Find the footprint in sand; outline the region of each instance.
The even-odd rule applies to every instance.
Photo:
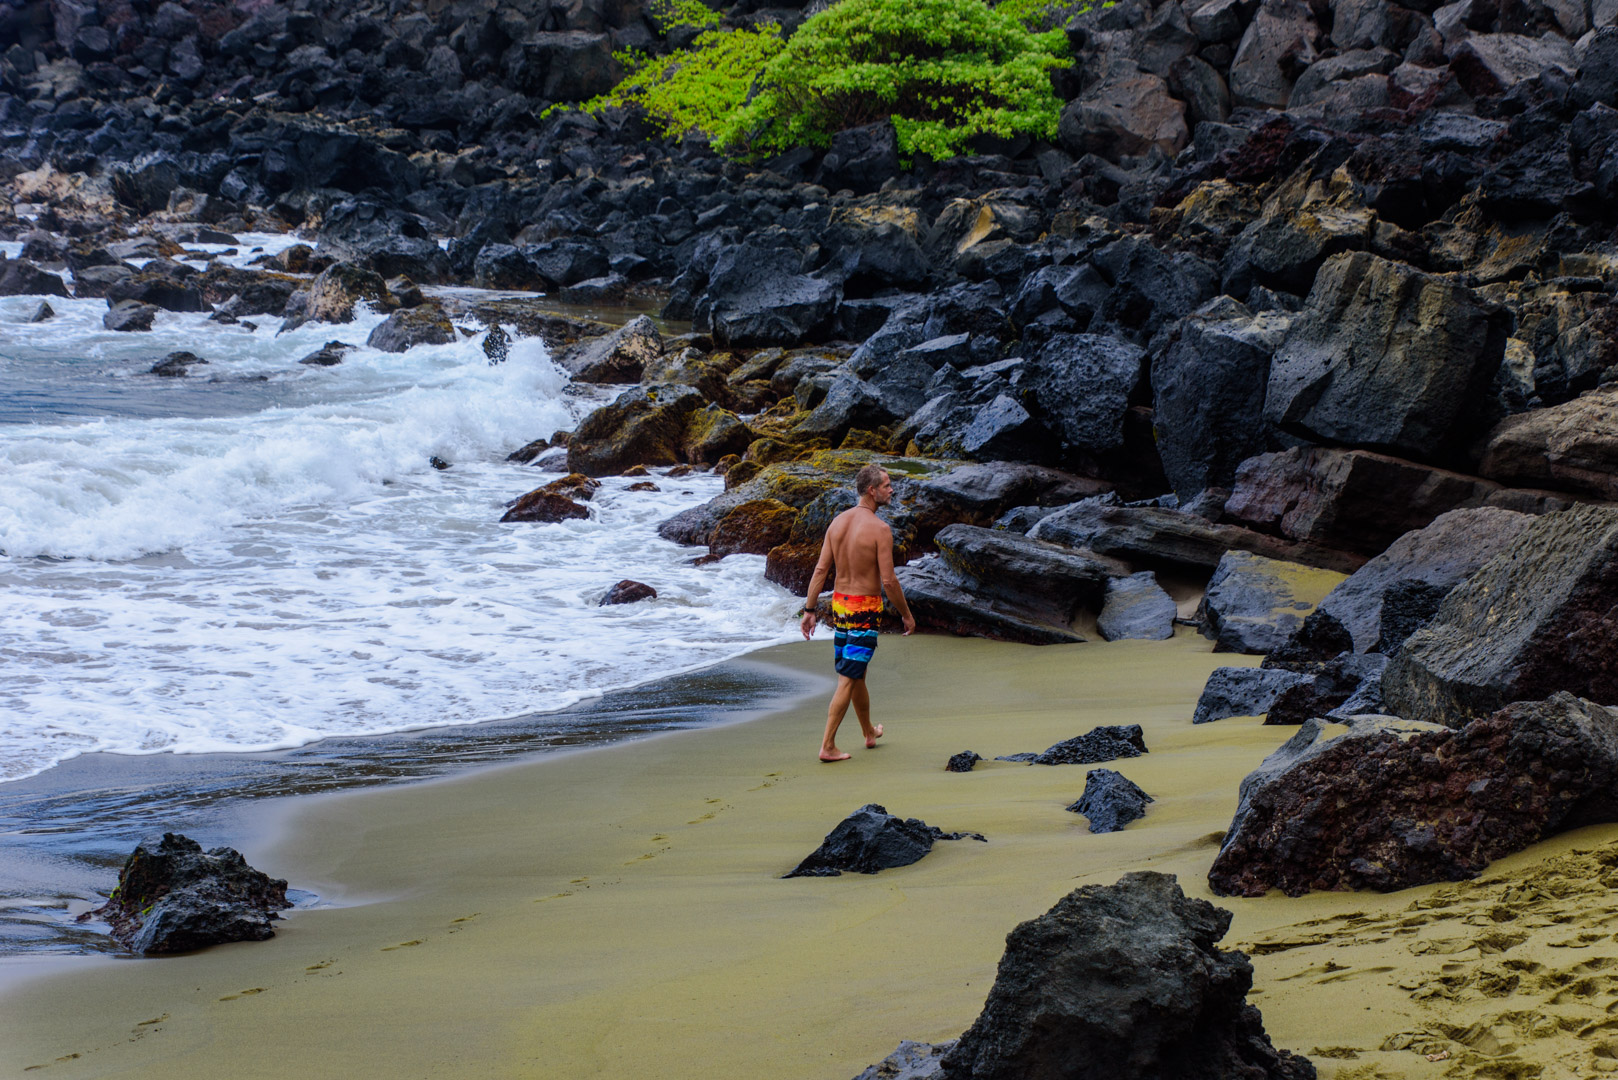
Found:
[[[335,962],[334,959],[326,959],[316,964],[305,967],[305,971],[312,972],[322,970],[330,966]]]
[[[750,792],[763,790],[767,789],[784,780],[793,779],[793,776],[788,776],[779,772],[766,773],[763,782],[747,790]]]
[[[379,951],[393,951],[398,949],[416,946],[423,944],[426,939],[416,939],[383,948]]]
[[[268,988],[259,987],[242,990],[235,994],[227,995],[216,1000],[219,1001],[231,1001],[265,992]]]
[[[571,891],[563,891],[544,897],[539,898],[534,901],[536,903],[541,903],[574,895]]]

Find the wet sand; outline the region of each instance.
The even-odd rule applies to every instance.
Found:
[[[849,1079],[904,1038],[939,1040],[957,1035],[978,1014],[1008,931],[1075,887],[1143,868],[1177,873],[1184,888],[1236,912],[1229,945],[1254,952],[1258,1004],[1274,1042],[1314,1057],[1323,1077],[1584,1076],[1618,1067],[1616,900],[1618,827],[1583,830],[1498,864],[1478,882],[1393,893],[1223,899],[1208,894],[1204,874],[1235,806],[1238,781],[1292,731],[1238,718],[1193,728],[1188,716],[1209,670],[1248,659],[1212,655],[1207,642],[1183,631],[1174,641],[1037,648],[949,638],[884,638],[870,682],[886,739],[865,752],[851,717],[840,742],[854,760],[823,766],[814,757],[824,713],[818,699],[750,722],[565,753],[426,783],[275,803],[274,839],[245,852],[253,863],[325,898],[334,906],[292,913],[275,939],[166,960],[74,961],[73,970],[20,982],[0,998],[0,1075],[201,1077],[374,1076]],[[1145,818],[1119,833],[1096,837],[1065,807],[1083,791],[1085,769],[984,761],[972,774],[945,774],[943,761],[963,749],[991,756],[1039,749],[1103,723],[1141,723],[1151,754],[1112,766],[1157,798]],[[847,812],[869,801],[949,830],[981,831],[990,842],[942,842],[921,863],[873,876],[779,880]],[[768,649],[753,659],[814,672],[829,664],[829,643]]]

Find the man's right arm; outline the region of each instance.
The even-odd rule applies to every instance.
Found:
[[[800,622],[800,629],[807,641],[812,637],[817,617],[816,611],[818,600],[833,562],[832,547],[832,529],[828,529],[824,539],[819,557],[807,590],[807,595]]]

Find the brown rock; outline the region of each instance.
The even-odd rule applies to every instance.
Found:
[[[1618,713],[1565,692],[1543,701],[1517,703],[1453,732],[1397,720],[1359,723],[1335,738],[1326,738],[1323,723],[1314,719],[1243,782],[1239,809],[1208,877],[1215,893],[1257,896],[1275,887],[1294,897],[1310,890],[1372,888],[1384,891],[1473,877],[1492,861],[1567,829],[1618,819]]]
[[[1184,104],[1171,96],[1166,82],[1157,75],[1141,71],[1132,64],[1118,63],[1099,81],[1062,110],[1059,135],[1064,146],[1075,154],[1094,153],[1112,160],[1145,155],[1154,145],[1172,157],[1185,147],[1189,140]]]
[[[1226,519],[1254,529],[1279,534],[1295,540],[1338,547],[1368,555],[1379,553],[1404,533],[1427,526],[1442,513],[1461,508],[1496,506],[1530,513],[1565,508],[1571,501],[1543,492],[1504,488],[1492,481],[1367,451],[1297,447],[1248,459],[1238,470],[1234,490],[1223,511]]]
[[[1487,437],[1479,472],[1502,483],[1563,489],[1618,501],[1618,385],[1599,388],[1564,404],[1509,417],[1500,423]]]
[[[564,495],[552,493],[541,488],[521,496],[499,521],[503,522],[558,522],[570,519],[588,519],[589,513],[586,508]]]
[[[602,599],[597,606],[619,605],[653,599],[658,595],[655,589],[645,584],[628,579],[624,579],[614,585]]]

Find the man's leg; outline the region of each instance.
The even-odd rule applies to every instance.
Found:
[[[863,680],[855,680],[843,675],[838,675],[838,683],[830,702],[828,712],[828,719],[819,756],[822,761],[839,761],[848,759],[850,755],[838,749],[835,744],[835,735],[845,716],[856,686],[863,688]]]
[[[865,739],[867,749],[875,748],[876,742],[883,734],[882,724],[873,725],[870,721],[870,700],[866,683],[863,678],[854,681],[851,699]]]

